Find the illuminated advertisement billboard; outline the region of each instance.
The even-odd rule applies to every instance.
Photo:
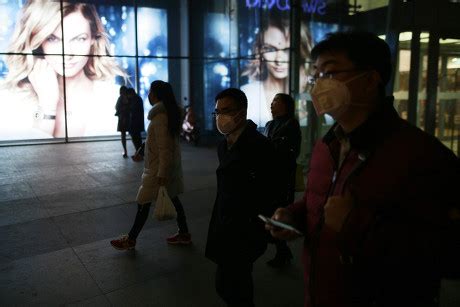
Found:
[[[270,10],[268,6],[262,11],[248,5],[246,9],[248,22],[254,24],[250,27],[240,26],[240,54],[243,59],[240,63],[240,89],[245,92],[248,99],[248,117],[256,123],[262,129],[268,121],[272,119],[270,107],[272,100],[277,93],[289,93],[290,53],[291,44],[290,39],[289,14],[286,6],[275,6]],[[299,80],[299,93],[306,92],[307,78],[310,71],[310,52],[314,44],[324,38],[327,33],[338,31],[338,25],[303,20],[300,25]],[[297,116],[302,127],[307,125],[306,101],[302,101],[301,105],[297,106]],[[257,4],[257,0],[246,3]]]
[[[204,23],[205,27],[204,36],[204,55],[206,59],[204,67],[204,77],[205,103],[204,107],[205,125],[206,131],[215,129],[211,114],[215,106],[214,98],[217,93],[230,86],[239,86],[248,98],[248,118],[255,122],[260,129],[264,129],[266,123],[272,119],[270,106],[274,96],[278,93],[289,93],[290,59],[291,44],[290,39],[291,32],[290,25],[290,7],[286,1],[274,1],[240,0],[238,9],[235,16],[224,13],[206,13]],[[299,93],[306,92],[307,77],[310,72],[310,52],[315,43],[323,39],[327,33],[339,31],[339,25],[314,21],[313,15],[324,15],[326,11],[325,1],[303,1],[303,16],[300,27],[299,78]],[[301,126],[307,126],[307,101],[303,99],[298,101],[296,112]]]
[[[145,98],[147,84],[157,78],[167,79],[167,61],[154,56],[167,56],[167,42],[166,11],[161,9],[139,7],[136,13],[134,5],[115,5],[105,1],[66,2],[44,0],[0,1],[0,96],[0,141],[73,137],[116,135],[117,119],[115,115],[115,106],[121,84],[134,88],[139,79],[139,93]],[[136,35],[136,28],[143,31]],[[135,69],[138,62],[140,69]]]

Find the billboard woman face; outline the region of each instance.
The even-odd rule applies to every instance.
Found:
[[[271,26],[265,31],[263,38],[264,43],[262,48],[263,56],[266,62],[266,66],[268,71],[270,75],[277,79],[284,79],[288,77],[289,57],[289,49],[290,45],[289,38],[279,29],[275,27]]]
[[[88,55],[90,52],[94,40],[91,34],[90,24],[88,20],[84,17],[80,11],[76,11],[71,13],[63,18],[63,24],[64,34],[62,39],[61,34],[61,25],[50,35],[46,39],[41,46],[45,54],[45,59],[58,75],[63,75],[62,58],[55,55],[62,54],[62,41],[65,40],[65,74],[67,78],[71,78],[83,72],[83,69],[88,61]]]

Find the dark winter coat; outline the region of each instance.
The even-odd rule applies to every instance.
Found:
[[[267,122],[264,133],[274,146],[276,155],[277,162],[280,167],[280,189],[284,189],[283,196],[286,205],[294,201],[296,167],[297,165],[296,160],[300,151],[301,133],[298,121],[293,117],[284,116],[284,117],[275,118],[274,120]]]
[[[129,129],[129,132],[133,134],[134,133],[138,133],[144,131],[145,131],[144,120],[144,110],[143,101],[141,97],[137,95],[134,95],[129,97],[130,107],[131,113],[131,117]]]
[[[209,226],[206,250],[206,257],[218,264],[252,263],[265,252],[268,235],[264,228],[264,223],[256,216],[260,214],[271,216],[277,204],[273,186],[276,182],[276,167],[274,159],[274,150],[268,139],[258,132],[254,123],[249,120],[246,127],[231,149],[227,149],[227,143],[224,139],[218,146],[219,165],[216,171],[217,179],[217,194]]]
[[[434,137],[411,125],[399,117],[390,102],[384,102],[366,122],[349,134],[351,149],[341,167],[337,169],[340,145],[334,132],[335,126],[314,147],[304,198],[289,207],[296,217],[297,226],[306,232],[303,259],[305,267],[306,295],[305,306],[429,306],[438,292],[439,281],[448,258],[452,253],[453,244],[446,241],[453,228],[449,228],[448,210],[454,207],[459,208],[458,190],[460,179],[459,159]],[[339,234],[324,224],[323,208],[329,195],[339,195],[346,190],[350,191],[355,202]],[[453,261],[452,270],[459,265],[458,259]],[[455,236],[458,243],[458,232]]]
[[[115,106],[116,111],[115,116],[118,116],[118,120],[117,131],[125,132],[128,131],[131,124],[131,106],[130,102],[126,96],[120,96],[117,101],[116,104],[116,108]]]

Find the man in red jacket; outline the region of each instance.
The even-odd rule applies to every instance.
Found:
[[[314,146],[304,198],[285,208],[278,208],[273,219],[293,225],[304,233],[304,250],[302,259],[305,269],[305,306],[435,306],[441,278],[448,272],[458,271],[459,260],[452,258],[455,244],[449,238],[459,236],[453,229],[458,226],[459,203],[457,193],[460,180],[458,158],[435,138],[401,119],[392,105],[392,99],[385,98],[384,88],[391,75],[390,51],[387,44],[373,34],[365,32],[333,33],[313,48],[314,74],[309,79],[313,104],[318,115],[328,114],[336,120],[335,126]],[[296,233],[266,224],[275,238],[291,240],[299,237]]]

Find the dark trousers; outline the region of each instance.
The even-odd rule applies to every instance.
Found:
[[[139,149],[142,145],[142,140],[141,133],[139,132],[130,132],[130,135],[134,146],[137,152]]]
[[[138,236],[146,222],[150,210],[151,204],[147,203],[142,205],[138,204],[137,212],[134,223],[128,235],[130,239],[136,240]],[[187,233],[189,232],[184,211],[183,206],[179,198],[177,196],[171,199],[171,200],[176,210],[177,214],[177,224],[179,229],[179,233]]]
[[[286,178],[286,198],[285,203],[281,203],[281,206],[284,207],[293,203],[295,198],[295,173],[296,169],[291,167],[287,174]],[[284,258],[287,257],[292,257],[292,253],[286,241],[272,238],[270,242],[271,243],[275,244],[276,248],[276,257]]]
[[[229,264],[220,264],[217,266],[215,283],[217,294],[226,302],[227,306],[250,307],[254,306],[253,299],[253,282],[252,277],[253,263],[236,264],[233,263]]]

